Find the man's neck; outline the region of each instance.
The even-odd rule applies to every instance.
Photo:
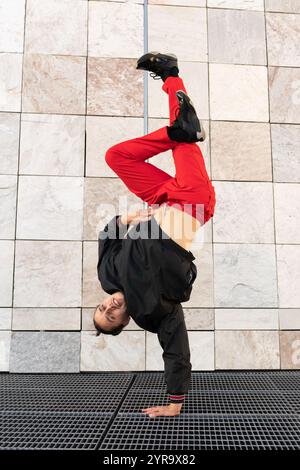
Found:
[[[185,249],[189,250],[198,230],[201,225],[199,221],[187,213],[183,211],[172,206],[166,205],[161,205],[155,212],[154,217],[157,222],[160,226],[163,231],[178,244]]]

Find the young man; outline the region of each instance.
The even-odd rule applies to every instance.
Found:
[[[105,158],[107,163],[131,191],[149,205],[149,209],[115,216],[99,234],[99,256],[97,268],[99,280],[104,291],[110,294],[94,311],[94,325],[99,333],[118,335],[132,318],[141,328],[156,333],[162,347],[169,404],[165,406],[157,406],[141,410],[151,417],[162,416],[174,416],[179,414],[189,386],[191,371],[189,343],[181,302],[189,300],[197,269],[193,262],[195,258],[189,249],[197,230],[213,216],[215,204],[215,192],[206,170],[201,150],[195,142],[205,140],[205,135],[179,73],[176,55],[151,52],[138,59],[136,68],[150,71],[153,78],[160,77],[164,83],[162,88],[169,96],[170,124],[144,136],[118,143],[107,150]],[[173,177],[145,160],[172,148],[177,175]]]

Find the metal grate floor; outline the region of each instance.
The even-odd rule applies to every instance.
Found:
[[[163,373],[93,373],[71,374],[0,374],[0,449],[53,449],[148,450],[246,449],[300,449],[300,371],[229,372],[193,372],[191,386],[181,414],[177,417],[151,419],[141,413],[141,407],[166,404],[167,400]]]
[[[138,449],[209,450],[252,449],[300,449],[300,423],[299,418],[292,415],[286,417],[270,415],[266,416],[253,415],[242,417],[231,415],[195,415],[191,416],[182,414],[175,418],[157,418],[149,422],[149,418],[133,415],[129,421],[127,415],[118,415],[102,442],[101,449]]]
[[[46,450],[54,449],[58,450],[75,449],[84,449],[91,450],[96,449],[98,443],[102,436],[111,417],[111,414],[85,413],[15,413],[2,412],[0,418],[1,428],[0,449],[22,450],[20,449],[33,450],[39,449]]]
[[[299,405],[296,401],[300,399],[300,394],[296,397],[293,395],[285,395],[277,393],[263,392],[219,392],[205,392],[189,394],[186,398],[183,408],[184,412],[190,414],[276,414],[291,414],[299,412]],[[167,404],[167,400],[164,393],[160,393],[144,391],[136,392],[131,389],[120,408],[119,412],[124,413],[138,413],[143,408],[153,406],[153,403]]]

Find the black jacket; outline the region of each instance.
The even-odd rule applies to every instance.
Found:
[[[98,259],[97,270],[99,280],[104,291],[111,294],[117,291],[123,291],[129,314],[140,327],[150,332],[157,333],[159,341],[163,349],[163,358],[165,366],[165,376],[170,402],[182,402],[189,386],[191,371],[190,354],[188,338],[181,302],[189,300],[192,289],[192,285],[197,275],[197,269],[193,262],[195,258],[191,252],[184,249],[168,236],[161,228],[154,217],[149,221],[140,223],[130,228],[128,234],[125,234],[130,226],[121,224],[119,215],[114,217],[99,234],[98,245]]]

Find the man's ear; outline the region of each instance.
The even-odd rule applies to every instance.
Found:
[[[131,319],[129,315],[122,323],[124,327],[127,326],[130,321],[130,320]]]

